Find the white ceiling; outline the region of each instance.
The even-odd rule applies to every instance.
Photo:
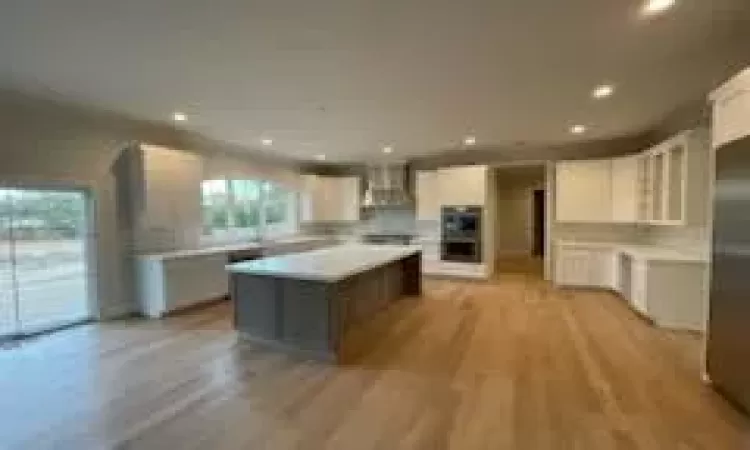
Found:
[[[557,145],[573,141],[611,138],[643,132],[683,103],[696,100],[750,60],[750,0],[678,0],[678,7],[661,17],[645,20],[639,14],[641,0],[264,0],[127,0],[26,0],[4,2],[0,8],[0,84],[29,90],[50,89],[73,100],[155,121],[169,121],[174,110],[187,112],[190,121],[179,125],[214,138],[258,149],[262,138],[274,138],[274,146],[263,150],[306,160],[324,152],[330,161],[360,161],[379,157],[384,144],[394,145],[396,159],[457,149],[464,134],[476,135],[481,149],[523,141],[531,145]],[[607,80],[618,85],[614,98],[594,102],[589,95],[594,86]],[[572,136],[567,130],[574,123],[585,123],[591,130],[583,136]]]

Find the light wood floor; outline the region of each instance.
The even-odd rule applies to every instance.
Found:
[[[230,307],[224,304],[163,321],[130,321],[80,327],[41,338],[16,349],[0,351],[0,449],[34,449],[361,449],[693,449],[730,450],[750,448],[750,423],[699,381],[699,338],[652,329],[631,313],[618,299],[605,293],[556,291],[534,277],[507,273],[491,284],[438,280],[426,282],[424,299],[403,302],[352,333],[347,343],[348,364],[340,367],[296,360],[237,341],[229,326]]]

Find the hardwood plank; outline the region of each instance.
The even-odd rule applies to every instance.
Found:
[[[489,282],[425,279],[423,298],[401,301],[348,332],[344,345],[344,364],[336,366],[293,358],[238,341],[231,325],[231,304],[224,303],[157,321],[132,320],[83,326],[27,342],[19,348],[0,351],[0,440],[2,449],[290,449],[691,449],[731,450],[750,448],[750,422],[700,381],[700,336],[655,329],[633,314],[619,298],[603,292],[556,290],[535,276],[516,270]]]

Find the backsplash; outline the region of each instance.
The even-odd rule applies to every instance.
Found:
[[[596,224],[574,223],[553,223],[551,237],[553,241],[558,240],[570,240],[596,242],[625,242],[640,243],[645,240],[646,229],[632,224]]]
[[[659,246],[675,248],[683,250],[690,250],[702,252],[709,252],[711,240],[710,230],[706,227],[682,227],[660,226],[652,226],[648,228],[644,234],[645,243]]]
[[[417,220],[413,210],[403,209],[375,209],[363,212],[361,221],[351,222],[324,222],[304,223],[300,225],[300,232],[304,234],[310,234],[332,236],[351,236],[355,237],[364,234],[407,234],[430,235],[440,235],[440,220]]]
[[[707,227],[694,227],[618,224],[587,224],[557,223],[553,225],[552,240],[568,240],[596,242],[625,242],[634,244],[651,245],[690,251],[709,252],[711,239],[710,232]]]
[[[364,211],[362,215],[361,227],[363,232],[389,234],[414,233],[417,227],[415,214],[414,211],[406,209],[375,209]]]

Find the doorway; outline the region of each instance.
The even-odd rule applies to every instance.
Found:
[[[88,198],[84,190],[59,190],[0,188],[0,340],[18,338],[85,321],[92,317],[89,299],[87,238],[89,234]]]
[[[545,254],[546,222],[546,196],[544,190],[534,190],[533,195],[533,239],[532,256],[543,257]]]

